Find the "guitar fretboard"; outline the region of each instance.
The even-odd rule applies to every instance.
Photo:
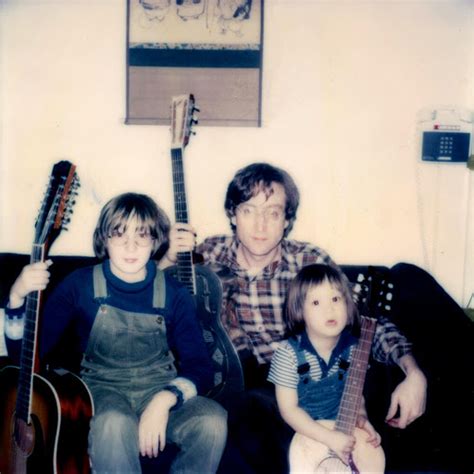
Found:
[[[352,434],[356,425],[358,415],[361,404],[363,388],[374,334],[376,325],[376,319],[361,316],[361,335],[353,356],[346,381],[338,413],[335,424],[335,429],[343,432],[346,434]]]
[[[39,316],[41,292],[35,291],[28,294],[26,301],[26,306],[24,330],[20,362],[20,367],[17,398],[16,403],[16,413],[17,417],[28,423],[31,414],[32,394],[32,385],[35,361],[38,317]],[[33,247],[30,259],[30,263],[34,263],[44,261],[45,255],[45,246],[36,244]]]
[[[179,147],[171,150],[174,197],[175,217],[177,223],[188,223],[188,211],[184,178],[184,172],[182,155],[182,151]],[[177,256],[177,271],[179,281],[184,284],[193,296],[196,292],[195,277],[192,252],[179,252]]]

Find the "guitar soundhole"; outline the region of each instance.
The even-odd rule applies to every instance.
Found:
[[[339,458],[334,456],[331,456],[326,458],[320,463],[315,472],[318,473],[347,473],[358,472],[352,470],[351,467],[343,463]]]

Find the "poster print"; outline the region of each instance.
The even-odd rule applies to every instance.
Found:
[[[263,0],[128,0],[127,31],[127,104],[126,124],[168,124],[170,117],[169,104],[172,96],[193,93],[201,110],[199,120],[201,125],[224,126],[261,126],[261,95],[263,12]]]

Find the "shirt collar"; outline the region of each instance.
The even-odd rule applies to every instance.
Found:
[[[352,332],[350,327],[346,327],[342,332],[338,342],[331,355],[331,360],[333,360],[337,357],[343,353],[346,348],[357,343],[358,339]],[[306,330],[302,334],[299,342],[299,348],[305,350],[318,356],[317,352],[308,337]]]

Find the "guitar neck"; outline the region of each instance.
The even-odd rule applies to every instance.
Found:
[[[173,148],[171,151],[172,166],[174,199],[175,213],[175,219],[177,223],[189,223],[188,216],[188,209],[186,195],[182,150],[181,148]],[[177,268],[179,281],[187,287],[191,294],[196,294],[195,273],[194,269],[192,252],[179,252],[177,256]]]
[[[26,301],[25,321],[20,360],[20,367],[18,387],[18,393],[16,403],[16,411],[17,417],[28,423],[31,415],[33,373],[37,370],[37,329],[41,303],[41,291],[35,291],[28,294]],[[30,260],[30,263],[34,263],[44,261],[46,253],[45,245],[39,245],[35,244],[33,248]]]
[[[355,428],[362,400],[362,395],[365,379],[376,323],[375,319],[361,316],[361,334],[351,362],[335,424],[335,429],[343,432],[346,434],[352,434]]]

